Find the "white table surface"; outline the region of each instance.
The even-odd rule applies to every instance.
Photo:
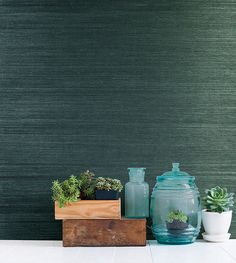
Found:
[[[206,263],[236,263],[236,240],[231,240],[225,243],[210,243],[202,241],[198,241],[189,245],[161,245],[154,241],[147,241],[147,247],[86,247],[64,248],[61,241],[6,241],[0,240],[0,262],[3,263],[75,263],[114,263],[140,263],[149,263],[153,262],[162,263],[193,263],[197,262]]]

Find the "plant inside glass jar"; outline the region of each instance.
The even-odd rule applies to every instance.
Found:
[[[166,222],[167,228],[169,233],[175,235],[179,235],[183,233],[187,228],[188,226],[188,216],[180,210],[174,210],[170,212],[169,212],[167,216],[167,220]]]

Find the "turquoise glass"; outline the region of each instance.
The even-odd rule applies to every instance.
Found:
[[[173,163],[172,171],[167,172],[162,175],[157,177],[157,181],[152,193],[150,209],[150,213],[152,220],[152,229],[154,237],[159,243],[168,244],[186,244],[194,242],[199,234],[201,223],[201,208],[199,191],[195,184],[195,178],[187,173],[180,171],[179,167],[179,163]]]
[[[144,180],[145,172],[145,168],[128,168],[129,172],[129,182],[126,183],[125,188],[125,216],[129,218],[144,218],[149,217],[149,185]]]

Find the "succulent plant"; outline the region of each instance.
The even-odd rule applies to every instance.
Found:
[[[113,190],[119,192],[121,192],[123,188],[123,187],[120,180],[116,179],[100,177],[99,176],[96,180],[96,189],[99,190],[104,190],[108,191]]]
[[[64,207],[68,203],[77,201],[81,199],[92,199],[94,198],[95,186],[96,181],[94,178],[95,174],[91,172],[87,170],[87,171],[84,172],[80,174],[79,178],[73,175],[72,175],[67,179],[61,182],[58,180],[53,181],[52,188],[51,187],[52,193],[52,197],[53,201],[57,201],[60,208]]]
[[[60,183],[58,180],[53,181],[53,184],[51,189],[52,191],[52,198],[54,201],[58,201],[59,207],[64,207],[67,203],[74,202],[78,200],[80,196],[80,189],[79,191],[80,183],[76,176],[72,175],[67,179]]]
[[[82,173],[81,173],[79,177],[72,175],[66,180],[60,182],[57,180],[53,181],[52,189],[52,197],[53,201],[57,201],[60,208],[64,207],[68,203],[77,201],[81,199],[95,199],[95,189],[102,190],[106,190],[108,191],[113,190],[119,192],[123,189],[123,187],[120,180],[116,179],[99,177],[96,179],[94,173],[88,170]]]
[[[80,185],[81,199],[94,199],[95,187],[96,184],[95,175],[94,173],[88,170],[85,170],[87,171],[81,173],[79,177]]]
[[[210,212],[216,212],[221,213],[227,211],[229,211],[232,206],[233,206],[234,202],[234,193],[229,193],[227,192],[227,188],[222,188],[218,186],[215,187],[210,189],[206,189],[205,191],[206,195],[203,199],[203,201],[207,211]]]
[[[174,223],[172,222],[177,221],[181,222],[186,223],[188,219],[187,215],[182,212],[183,211],[178,210],[174,210],[174,211],[169,212],[167,216],[167,222],[170,223]]]

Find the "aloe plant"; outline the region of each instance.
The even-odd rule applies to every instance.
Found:
[[[206,189],[205,191],[206,195],[203,199],[203,201],[207,211],[210,212],[216,212],[221,213],[227,211],[231,210],[230,209],[234,204],[234,193],[228,193],[227,188],[222,188],[218,186],[215,187],[210,189]]]

